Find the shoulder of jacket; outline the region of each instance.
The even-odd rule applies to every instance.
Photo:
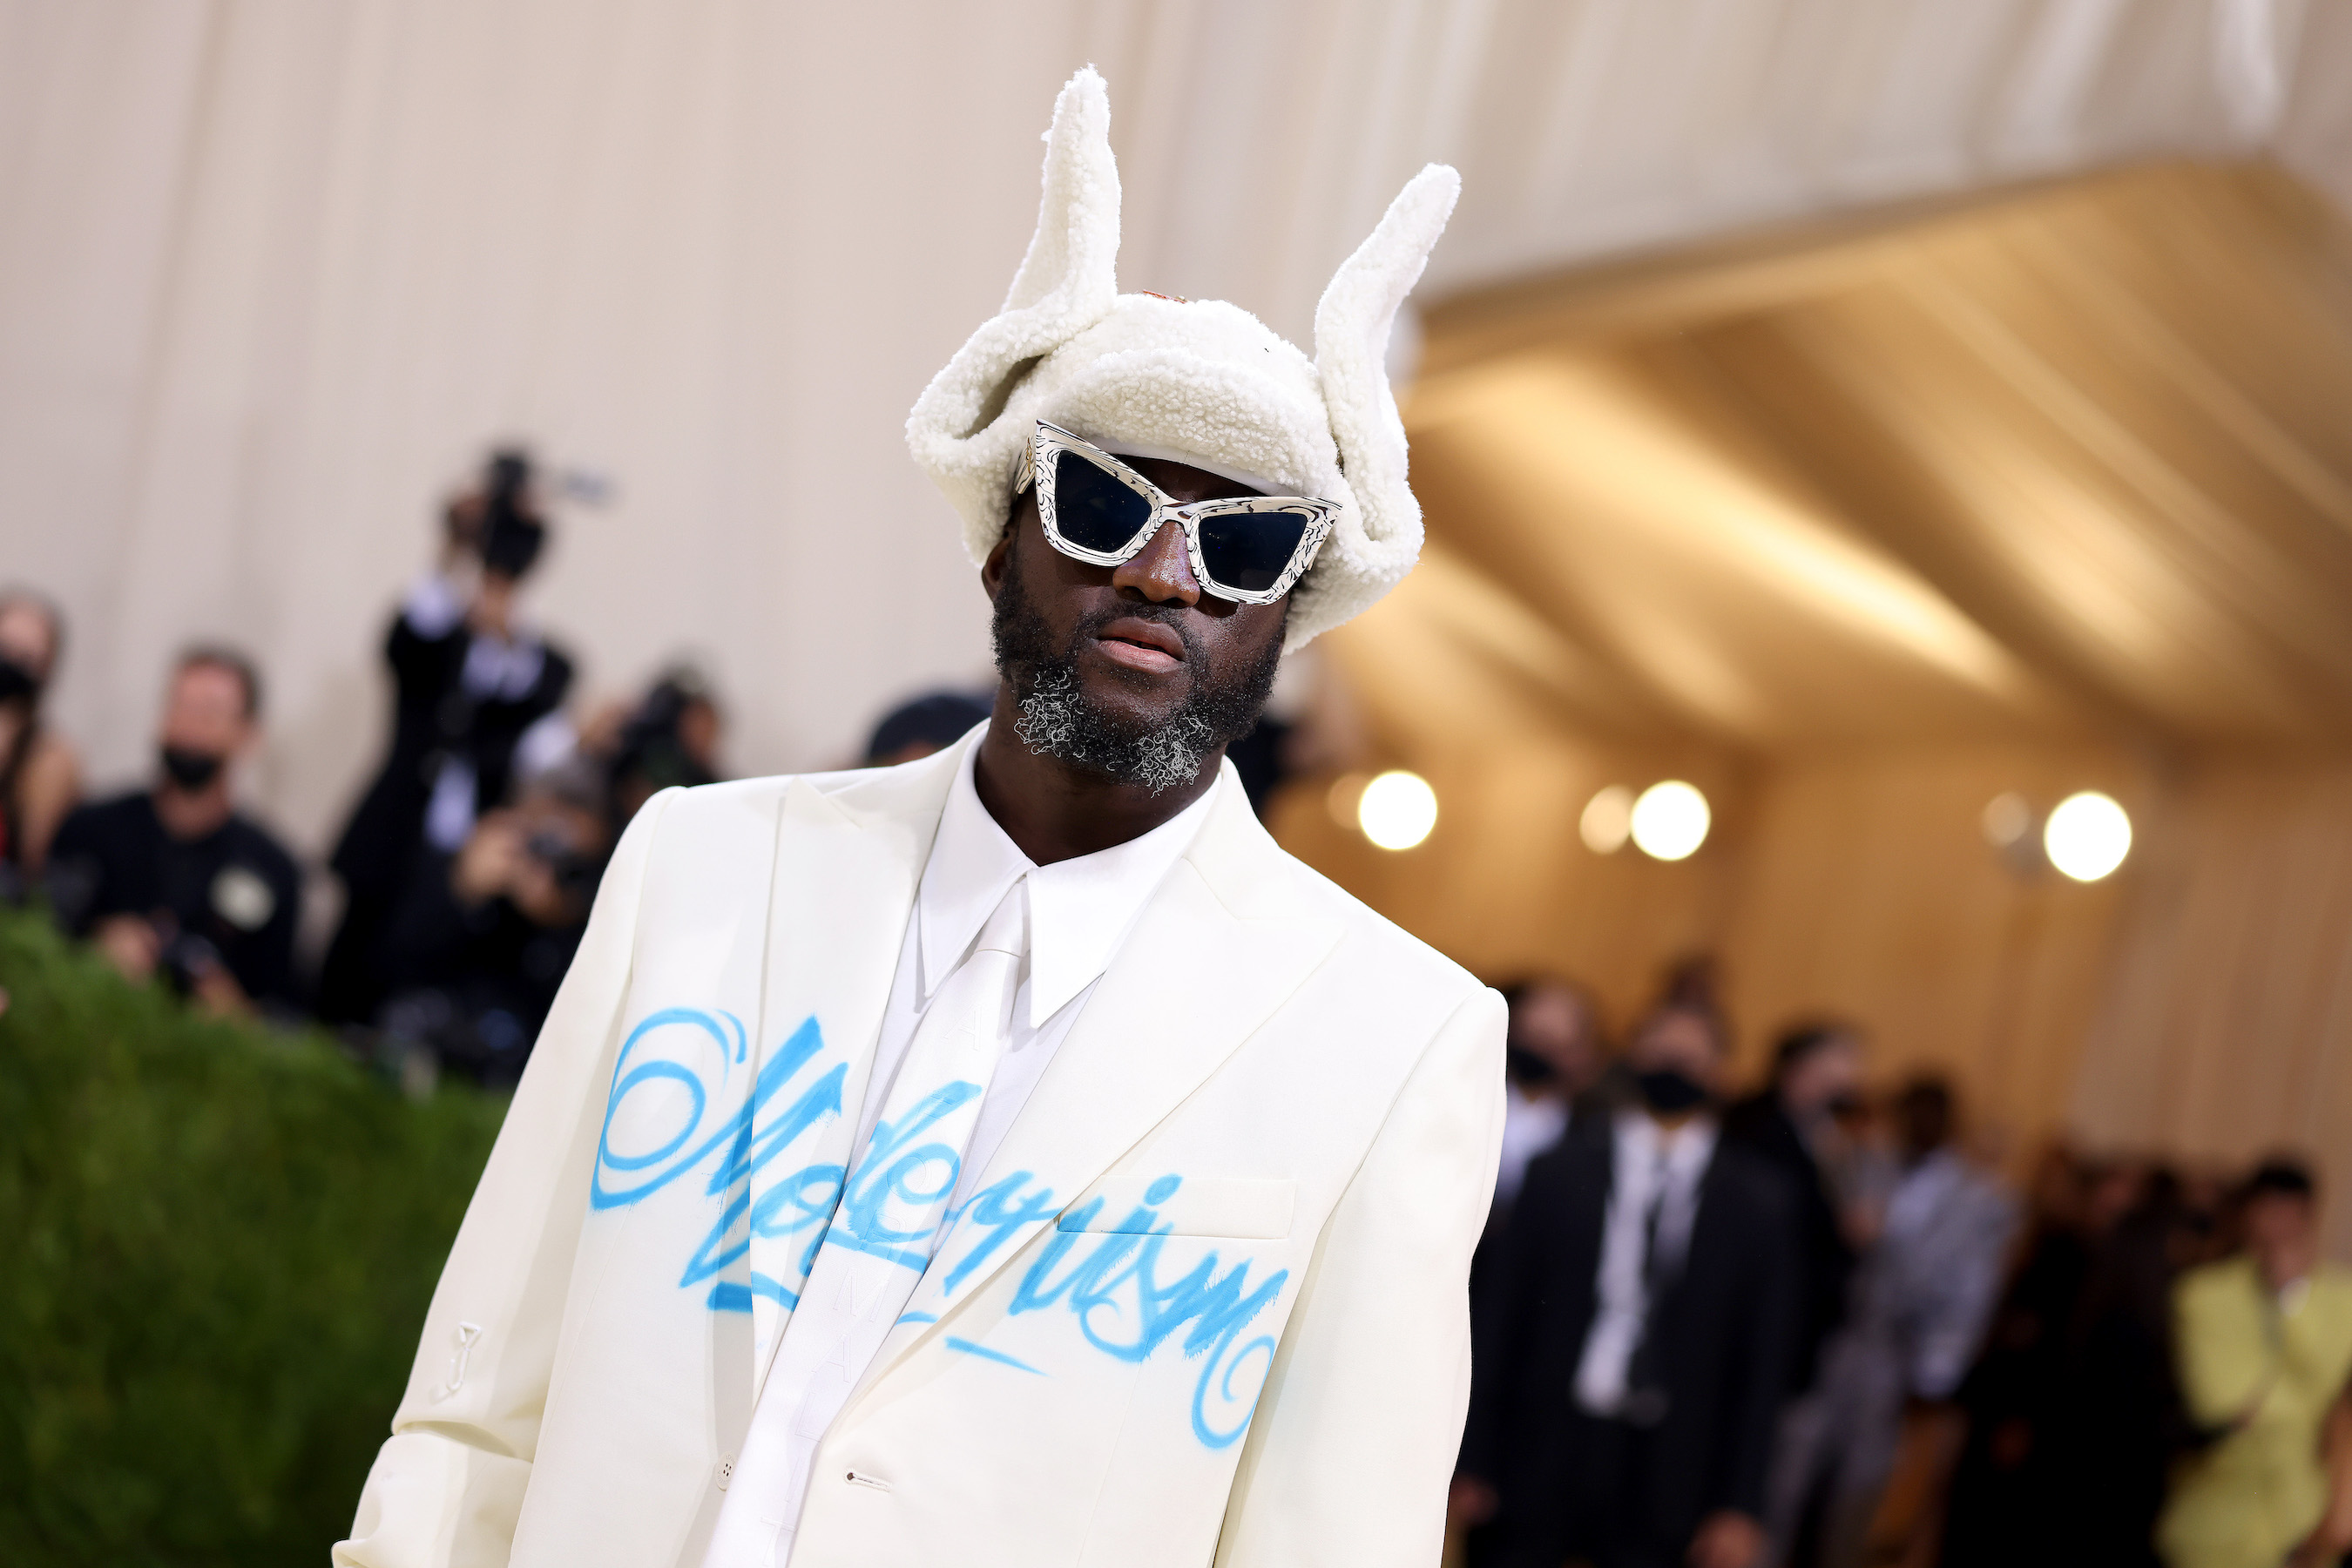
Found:
[[[2234,1297],[2250,1300],[2259,1293],[2260,1288],[2252,1261],[2243,1256],[2233,1256],[2190,1268],[2180,1277],[2175,1287],[2176,1299],[2187,1307],[2207,1307],[2219,1305]]]
[[[1274,845],[1281,877],[1304,914],[1333,921],[1342,932],[1336,956],[1378,978],[1415,992],[1450,994],[1456,1006],[1487,987],[1476,975],[1430,944],[1401,928],[1314,868]]]

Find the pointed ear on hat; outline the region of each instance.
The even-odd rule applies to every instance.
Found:
[[[1120,188],[1108,137],[1109,106],[1105,80],[1089,66],[1069,79],[1057,99],[1047,142],[1037,227],[1000,313],[980,328],[929,385],[909,416],[908,437],[918,460],[932,469],[956,466],[957,447],[982,433],[1002,412],[1008,395],[1033,363],[1108,314],[1117,299],[1116,261],[1119,237]]]
[[[1385,370],[1385,352],[1396,312],[1424,269],[1427,257],[1445,227],[1460,191],[1460,177],[1452,167],[1431,163],[1405,185],[1370,235],[1336,272],[1318,305],[1315,319],[1316,367],[1333,436],[1355,505],[1335,539],[1345,572],[1375,597],[1404,574],[1417,556],[1422,538],[1421,511],[1408,486],[1405,435]]]

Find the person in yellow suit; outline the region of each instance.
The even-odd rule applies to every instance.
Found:
[[[2192,1421],[2219,1436],[2179,1468],[2158,1528],[2158,1547],[2168,1568],[2314,1568],[2336,1563],[2352,1544],[2352,1272],[2317,1259],[2316,1187],[2305,1167],[2282,1160],[2263,1164],[2249,1181],[2244,1200],[2245,1249],[2235,1257],[2189,1272],[2175,1287],[2174,1308],[2181,1390]]]

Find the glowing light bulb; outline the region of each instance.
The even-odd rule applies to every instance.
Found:
[[[1593,794],[1580,816],[1579,830],[1584,845],[1595,854],[1611,855],[1622,848],[1630,835],[1633,799],[1633,792],[1625,786],[1612,784]]]
[[[1631,836],[1637,847],[1654,858],[1676,862],[1693,854],[1705,841],[1711,823],[1711,812],[1703,793],[1687,783],[1670,779],[1649,786],[1633,804],[1629,824]]]
[[[2113,872],[2127,856],[2132,840],[2131,820],[2120,804],[2104,793],[2085,791],[2069,796],[2052,811],[2043,832],[2043,847],[2052,864],[2065,876],[2081,882],[2097,881]]]
[[[1378,774],[1364,786],[1357,805],[1358,823],[1365,837],[1377,847],[1391,850],[1409,849],[1420,844],[1431,834],[1438,816],[1438,803],[1433,790],[1424,779],[1408,771],[1393,770]]]

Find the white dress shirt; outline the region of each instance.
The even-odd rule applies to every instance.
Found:
[[[1629,1370],[1649,1316],[1647,1266],[1654,1209],[1661,1276],[1678,1273],[1696,1217],[1700,1185],[1717,1143],[1717,1127],[1712,1120],[1698,1116],[1668,1133],[1641,1110],[1626,1110],[1616,1117],[1611,1185],[1598,1270],[1596,1310],[1581,1352],[1574,1386],[1578,1405],[1593,1415],[1617,1415],[1625,1405]]]
[[[906,932],[862,1105],[850,1167],[864,1152],[927,1008],[971,949],[988,919],[1009,894],[1026,898],[1027,940],[1003,1046],[962,1161],[950,1210],[965,1202],[1151,895],[1194,839],[1211,806],[1209,794],[1151,832],[1107,850],[1040,868],[1026,857],[989,814],[973,786],[977,747],[968,751],[952,784]],[[854,1388],[867,1369],[861,1363],[823,1382],[777,1377],[762,1390],[752,1427],[778,1426],[792,1437],[772,1447],[803,1473],[845,1390]],[[726,1506],[740,1512],[759,1491],[785,1498],[782,1528],[761,1531],[757,1548],[747,1548],[754,1534],[723,1514],[704,1568],[779,1568],[788,1558],[806,1478],[740,1475]]]

